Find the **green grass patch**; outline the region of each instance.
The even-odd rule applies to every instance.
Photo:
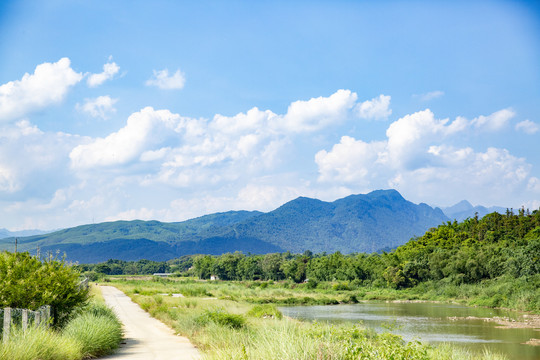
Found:
[[[201,325],[206,325],[212,323],[234,329],[239,329],[245,326],[246,321],[244,316],[235,314],[228,313],[223,308],[217,308],[213,310],[204,310],[204,312],[196,318],[196,322]]]
[[[82,359],[82,344],[74,338],[67,336],[42,326],[28,328],[24,333],[21,328],[14,328],[7,343],[0,343],[0,360],[77,360]]]
[[[246,315],[251,317],[260,318],[270,318],[281,319],[283,316],[281,312],[275,305],[271,304],[263,304],[261,305],[256,305],[251,308],[247,313]]]

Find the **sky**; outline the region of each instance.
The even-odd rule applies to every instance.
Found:
[[[197,1],[130,1],[24,0],[0,2],[0,228],[49,230],[97,222],[134,219],[180,221],[211,213],[232,210],[270,211],[300,195],[330,201],[352,194],[361,194],[380,189],[396,189],[409,201],[444,207],[465,199],[476,205],[540,209],[540,8],[535,2],[517,1]]]

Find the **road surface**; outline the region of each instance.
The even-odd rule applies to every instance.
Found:
[[[105,301],[115,312],[124,325],[125,344],[122,344],[115,354],[103,358],[101,359],[128,360],[185,360],[200,359],[200,355],[197,349],[191,344],[187,338],[174,335],[174,331],[158,320],[153,318],[143,310],[121,291],[111,286],[100,286]]]

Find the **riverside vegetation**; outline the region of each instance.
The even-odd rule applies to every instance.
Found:
[[[104,275],[137,274],[151,274],[155,272],[174,272],[180,275],[208,279],[213,275],[222,280],[244,281],[254,286],[268,286],[269,281],[279,282],[279,288],[294,288],[300,292],[309,290],[316,295],[296,296],[281,296],[274,294],[270,297],[259,296],[251,302],[276,302],[280,304],[329,304],[339,302],[352,302],[363,299],[391,300],[396,299],[450,300],[472,305],[509,308],[536,312],[540,312],[540,210],[529,213],[522,209],[517,215],[509,211],[505,214],[492,213],[481,219],[470,218],[462,222],[450,222],[431,229],[422,236],[414,239],[390,252],[366,254],[362,253],[344,255],[338,252],[329,255],[306,252],[302,254],[280,253],[261,255],[247,255],[237,252],[215,256],[205,255],[187,256],[166,262],[154,262],[143,260],[132,262],[113,260],[95,265],[79,265],[79,269],[94,279]]]
[[[416,342],[406,343],[398,336],[387,333],[381,334],[350,324],[333,325],[320,323],[307,323],[283,318],[275,305],[354,303],[363,300],[387,300],[404,299],[452,301],[473,305],[510,308],[540,313],[540,212],[529,213],[522,209],[518,214],[490,214],[481,219],[471,218],[460,223],[450,222],[433,229],[388,253],[376,254],[311,254],[293,255],[289,253],[246,256],[240,253],[230,253],[219,256],[202,255],[182,258],[166,263],[165,271],[177,270],[178,274],[194,276],[190,278],[134,280],[118,276],[105,279],[124,291],[153,316],[168,324],[200,347],[208,359],[477,359],[501,359],[505,357],[487,351],[479,355],[445,345],[434,347]],[[87,267],[88,271],[119,270],[134,263],[111,262]],[[218,276],[223,281],[206,281],[211,275]],[[180,293],[185,297],[163,296]]]
[[[106,306],[95,290],[90,293],[88,289],[79,286],[79,274],[69,264],[50,257],[43,261],[31,256],[27,253],[16,253],[0,252],[0,307],[6,307],[35,309],[42,305],[48,304],[52,306],[54,317],[51,326],[32,325],[24,331],[17,325],[13,325],[8,340],[0,344],[0,360],[75,360],[93,358],[112,352],[119,344],[122,338],[121,324],[111,309]]]

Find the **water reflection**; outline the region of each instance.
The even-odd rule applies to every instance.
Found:
[[[335,322],[359,322],[380,332],[389,331],[401,335],[406,341],[417,340],[433,343],[448,342],[475,351],[482,351],[486,348],[493,351],[503,353],[511,359],[536,360],[540,359],[540,347],[521,344],[532,338],[540,338],[540,332],[533,329],[497,328],[497,323],[489,322],[477,318],[506,317],[513,319],[519,319],[519,313],[511,311],[496,309],[476,308],[450,304],[422,303],[392,303],[368,302],[353,305],[307,306],[280,308],[284,315],[304,320],[311,320]],[[473,316],[477,319],[465,319]]]

